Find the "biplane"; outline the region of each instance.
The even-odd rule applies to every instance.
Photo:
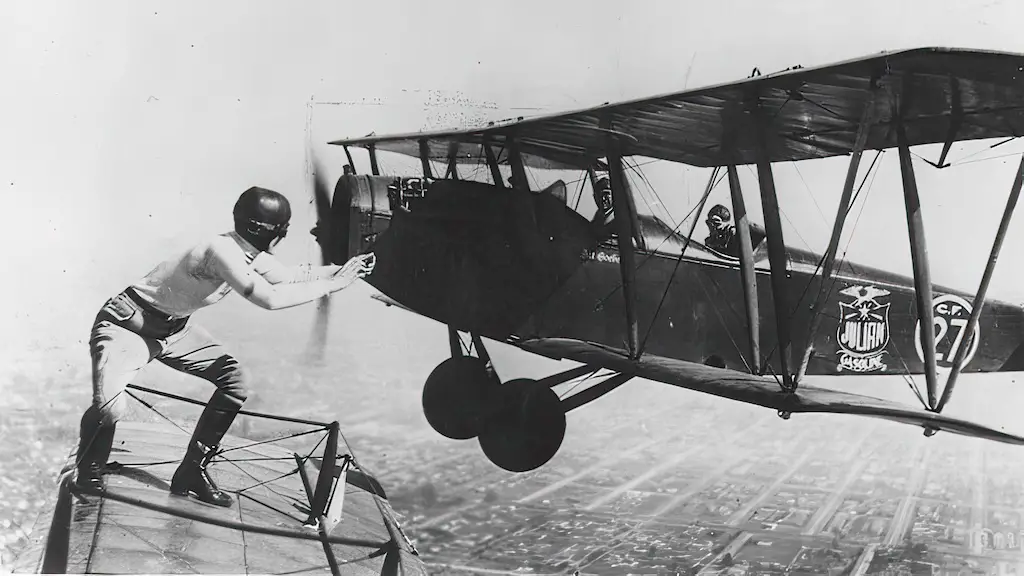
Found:
[[[58,480],[58,498],[38,517],[33,538],[14,563],[14,572],[39,573],[312,573],[410,576],[428,573],[411,540],[405,534],[379,480],[359,463],[336,422],[322,422],[243,410],[239,413],[260,423],[277,423],[291,432],[286,434],[272,428],[258,440],[227,434],[221,449],[208,466],[222,489],[232,492],[238,500],[232,508],[223,508],[169,494],[169,483],[189,431],[169,415],[181,403],[204,406],[203,402],[131,384],[126,394],[146,409],[131,421],[120,422],[102,490],[83,487],[74,483],[75,450]]]
[[[367,281],[384,295],[378,298],[447,325],[452,353],[427,376],[422,395],[424,415],[436,432],[453,439],[477,438],[485,456],[503,469],[522,472],[542,466],[558,451],[566,429],[565,413],[606,394],[633,378],[644,378],[772,409],[785,419],[799,412],[857,414],[921,426],[928,437],[943,431],[1020,445],[1024,437],[943,414],[961,372],[1024,371],[1024,309],[985,297],[1021,187],[1024,159],[1011,178],[1011,190],[978,291],[971,294],[932,284],[911,146],[943,144],[934,166],[942,168],[956,141],[1018,137],[1024,134],[1024,55],[959,49],[927,48],[886,53],[814,68],[799,67],[730,83],[562,113],[494,122],[481,127],[342,139],[329,143],[343,147],[349,164],[330,197],[324,183],[317,185],[318,241],[334,263],[373,250],[378,263]],[[863,152],[898,149],[911,251],[912,277],[852,263],[838,256],[839,242],[856,196]],[[721,233],[696,236],[697,216],[686,230],[640,212],[629,176],[639,165],[630,158],[646,158],[714,169],[695,214],[703,213],[710,191],[720,178],[728,181],[734,225]],[[785,243],[772,164],[846,155],[850,158],[829,243],[824,255],[794,248]],[[838,377],[880,374],[924,374],[925,390],[912,385],[921,407],[806,384],[809,375]],[[496,340],[545,357],[571,360],[582,365],[542,379],[498,380],[482,339]],[[577,212],[562,180],[542,189],[530,188],[527,169],[576,171],[592,190],[599,213],[591,216]],[[753,165],[756,170],[765,226],[753,224],[746,208],[736,167]],[[382,176],[377,158],[382,151],[420,159],[422,174]],[[551,387],[586,377],[590,384],[561,399]],[[350,149],[366,148],[370,174],[359,174]],[[488,167],[476,181],[466,176],[472,166]],[[443,176],[434,173],[435,162],[447,167]]]

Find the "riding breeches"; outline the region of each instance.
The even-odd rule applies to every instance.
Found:
[[[127,386],[143,367],[155,359],[176,370],[202,378],[214,384],[219,390],[222,401],[240,406],[248,396],[247,377],[236,360],[205,330],[187,318],[168,317],[140,302],[134,294],[127,290],[112,298],[102,307],[93,324],[90,340],[92,364],[93,404],[100,411],[103,420],[109,423],[115,422],[124,416]]]

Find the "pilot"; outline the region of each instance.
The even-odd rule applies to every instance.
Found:
[[[735,227],[731,222],[731,213],[725,206],[718,204],[710,209],[706,222],[710,233],[704,242],[707,247],[717,252],[734,257],[739,257],[739,247]]]
[[[611,236],[612,232],[612,223],[614,219],[614,214],[612,194],[610,180],[607,175],[603,175],[595,180],[593,188],[593,197],[596,208],[595,214],[591,220],[591,224],[594,228],[595,234],[599,239],[604,240]]]
[[[254,186],[241,194],[233,208],[234,230],[204,240],[156,265],[149,273],[106,302],[94,320],[90,340],[93,398],[82,418],[76,464],[78,485],[101,489],[101,474],[111,449],[116,423],[124,415],[125,387],[141,369],[155,359],[176,370],[204,379],[217,387],[197,423],[182,460],[172,478],[169,491],[178,496],[195,495],[200,501],[229,508],[233,498],[216,487],[205,469],[247,397],[248,380],[237,360],[190,316],[199,309],[214,304],[234,290],[259,307],[275,310],[308,303],[343,289],[373,271],[372,254],[353,258],[342,266],[286,267],[272,255],[275,246],[286,236],[291,215],[289,202],[281,193]]]

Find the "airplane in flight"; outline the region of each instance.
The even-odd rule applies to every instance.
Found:
[[[451,354],[426,378],[422,399],[426,419],[437,432],[452,439],[477,438],[487,458],[508,471],[536,470],[554,456],[565,437],[566,413],[598,398],[636,377],[775,409],[785,420],[800,412],[858,414],[921,426],[928,437],[943,431],[1020,445],[1024,437],[943,414],[961,372],[1014,372],[1024,370],[1024,311],[1019,305],[985,298],[1021,187],[1024,162],[1007,178],[1011,191],[977,293],[971,294],[932,284],[911,147],[939,143],[944,146],[933,166],[943,168],[951,146],[959,141],[1019,137],[1024,130],[1024,55],[944,48],[925,48],[886,53],[814,68],[796,68],[724,84],[578,110],[460,129],[339,139],[350,164],[331,193],[317,174],[318,238],[326,261],[342,262],[353,255],[373,251],[377,264],[367,281],[383,294],[379,299],[448,325]],[[849,262],[838,255],[840,237],[866,176],[857,185],[864,151],[898,149],[913,271],[912,278]],[[822,255],[785,244],[772,164],[835,156],[850,156],[828,248]],[[708,236],[696,237],[697,216],[685,230],[639,212],[629,176],[639,168],[635,156],[714,169],[694,214],[707,214]],[[837,377],[880,374],[924,374],[925,390],[912,386],[921,407],[806,384],[809,375]],[[545,357],[575,361],[582,365],[539,380],[499,381],[482,339],[496,340]],[[598,210],[590,216],[574,208],[563,180],[543,189],[530,189],[527,169],[575,170],[590,187]],[[736,171],[752,164],[756,171],[765,227],[752,224]],[[381,175],[377,156],[382,150],[420,159],[421,175]],[[732,206],[705,206],[718,180],[728,181]],[[350,151],[355,146],[368,150],[370,174],[358,174]],[[551,387],[577,379],[590,381],[562,399]],[[481,182],[468,179],[469,169],[487,166]],[[444,176],[433,174],[434,161],[447,166]],[[940,369],[949,372],[944,388],[939,386]]]

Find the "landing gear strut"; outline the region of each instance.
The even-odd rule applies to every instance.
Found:
[[[477,437],[484,453],[494,464],[508,471],[523,472],[538,468],[550,460],[557,452],[563,440],[566,426],[565,411],[559,398],[547,384],[529,379],[518,379],[502,384],[494,372],[480,337],[473,335],[473,346],[478,356],[465,355],[458,334],[450,329],[452,357],[439,364],[428,377],[423,389],[422,402],[425,417],[433,429],[447,438],[462,440]]]

